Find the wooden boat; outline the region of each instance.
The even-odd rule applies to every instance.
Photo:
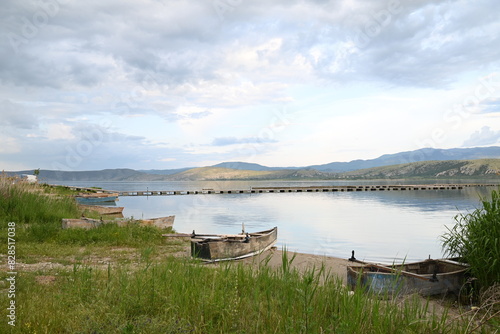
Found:
[[[268,230],[252,233],[244,233],[232,235],[205,235],[195,234],[191,235],[191,256],[207,261],[219,261],[240,259],[256,255],[271,248],[277,242],[277,227]]]
[[[358,284],[377,294],[404,294],[417,293],[426,296],[448,293],[458,293],[465,281],[465,274],[468,266],[461,263],[444,259],[438,260],[429,259],[424,261],[412,263],[389,266],[377,264],[367,264],[347,266],[347,283],[352,288],[356,287]]]
[[[118,199],[118,194],[116,193],[90,193],[86,194],[80,194],[77,196],[75,196],[76,201],[80,204],[93,204],[97,203],[114,202]]]
[[[62,219],[62,229],[77,228],[90,229],[98,227],[104,224],[115,224],[119,226],[126,226],[130,224],[138,224],[142,226],[152,226],[165,229],[165,228],[172,227],[174,222],[175,216],[163,217],[143,220],[125,219],[98,220],[84,217],[77,219]]]
[[[108,215],[121,214],[123,211],[124,207],[110,206],[87,205],[85,205],[81,204],[83,205],[79,205],[79,208],[83,210],[95,211],[100,214],[103,215]]]
[[[81,218],[79,219],[62,219],[62,228],[65,229],[81,228],[82,229],[91,229],[96,228],[100,226],[104,223],[102,220],[99,220],[87,218]]]
[[[145,219],[139,220],[139,224],[145,226],[153,226],[164,229],[173,227],[174,222],[175,218],[175,214],[171,216],[161,217],[157,218]]]

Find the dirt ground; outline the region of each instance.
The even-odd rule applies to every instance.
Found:
[[[340,277],[344,283],[346,282],[347,276],[347,265],[354,263],[344,259],[333,257],[315,255],[299,253],[288,252],[287,256],[290,261],[293,256],[294,258],[290,267],[303,271],[314,268],[318,269],[323,265],[326,273]],[[274,268],[282,265],[283,261],[282,257],[283,255],[283,251],[274,248],[259,255],[241,260],[241,262],[251,264],[257,265],[264,261],[268,261],[268,265]]]

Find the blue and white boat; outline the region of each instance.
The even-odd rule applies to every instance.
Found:
[[[81,194],[75,197],[76,201],[80,204],[97,204],[101,203],[103,204],[112,202],[116,202],[118,198],[118,194],[114,193],[90,193],[88,194]]]

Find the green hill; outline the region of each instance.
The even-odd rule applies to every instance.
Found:
[[[210,180],[321,180],[348,179],[376,179],[445,178],[500,178],[500,159],[479,159],[475,160],[456,160],[416,162],[364,169],[339,173],[320,171],[312,168],[267,170],[248,170],[218,167],[209,167],[193,168],[169,175],[150,174],[129,169],[110,169],[98,171],[56,171],[40,170],[39,180],[43,181],[160,181],[187,181]],[[20,172],[10,172],[14,174],[33,174],[33,170]]]
[[[326,173],[313,170],[269,170],[265,171],[245,170],[216,167],[202,167],[200,168],[195,168],[172,175],[168,177],[168,180],[184,181],[205,180],[265,180],[288,179],[294,179],[317,178],[321,179],[330,178],[334,175],[330,173]]]
[[[323,172],[312,169],[284,170],[270,170],[264,171],[246,170],[215,167],[208,167],[196,168],[172,175],[167,178],[170,180],[247,180],[271,180],[322,179],[341,179],[345,178],[360,179],[384,179],[407,178],[483,178],[487,177],[491,178],[500,177],[500,159],[481,159],[477,160],[461,160],[416,162],[403,164],[365,169],[342,173],[333,173]]]
[[[476,160],[460,160],[438,161],[432,161],[418,162],[396,165],[363,169],[350,172],[342,173],[343,177],[354,178],[364,178],[368,179],[387,178],[413,178],[417,177],[426,178],[450,178],[483,177],[494,177],[500,174],[500,159],[480,159]]]

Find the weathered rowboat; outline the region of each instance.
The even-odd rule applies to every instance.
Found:
[[[115,202],[118,198],[118,194],[114,193],[91,193],[87,194],[81,194],[77,196],[75,196],[76,201],[80,204],[92,204],[110,202]]]
[[[143,226],[153,226],[164,229],[168,228],[173,227],[174,222],[175,218],[175,214],[171,216],[161,217],[157,218],[145,219],[139,220],[139,224]]]
[[[106,220],[100,219],[100,220],[83,217],[78,219],[62,219],[62,229],[77,228],[90,229],[98,227],[104,224],[115,224],[119,226],[126,226],[130,224],[138,224],[141,226],[153,226],[158,228],[165,229],[173,226],[175,218],[175,214],[171,216],[148,219],[139,220],[129,219],[118,219]]]
[[[88,218],[81,218],[79,219],[62,219],[62,228],[65,229],[75,229],[73,228],[82,229],[91,229],[96,228],[100,226],[105,222],[101,220],[92,219]]]
[[[388,266],[377,264],[368,264],[347,266],[347,281],[349,286],[353,288],[359,284],[371,291],[377,294],[404,294],[417,293],[426,296],[448,293],[453,293],[457,294],[462,286],[465,282],[465,274],[468,266],[461,263],[444,259],[438,260],[429,259],[424,261],[412,263]]]
[[[232,235],[207,235],[193,234],[191,237],[191,256],[207,261],[213,261],[236,260],[256,255],[273,247],[277,240],[277,227],[268,230],[252,233],[244,233]]]
[[[87,205],[85,205],[81,204],[83,205],[79,205],[79,208],[83,210],[95,211],[100,214],[103,215],[108,215],[119,214],[123,212],[124,207],[110,206]]]

